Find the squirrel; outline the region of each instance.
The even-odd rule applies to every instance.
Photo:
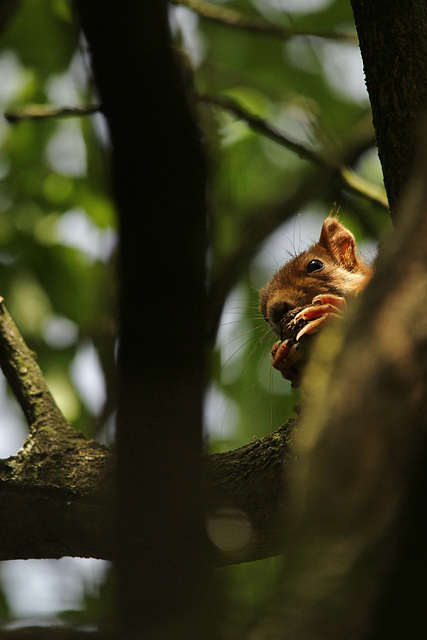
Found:
[[[330,216],[323,223],[319,241],[292,259],[279,269],[260,292],[260,310],[267,322],[279,338],[271,352],[273,367],[280,371],[281,375],[292,382],[292,387],[300,386],[302,369],[307,358],[306,337],[317,333],[321,327],[333,318],[339,317],[346,306],[346,298],[356,297],[365,287],[373,276],[373,269],[357,256],[354,235],[334,217]]]

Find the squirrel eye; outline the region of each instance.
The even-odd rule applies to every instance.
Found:
[[[307,268],[307,273],[310,274],[316,271],[318,271],[324,268],[324,264],[320,260],[314,259],[308,263]]]

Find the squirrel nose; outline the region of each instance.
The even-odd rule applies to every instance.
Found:
[[[269,323],[274,327],[278,327],[282,318],[294,307],[289,301],[285,300],[277,300],[268,306],[267,314]]]

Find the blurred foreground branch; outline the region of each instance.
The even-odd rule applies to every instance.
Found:
[[[284,567],[276,620],[286,620],[286,635],[282,633],[283,626],[269,637],[295,640],[391,638],[424,638],[426,625],[427,569],[425,504],[427,492],[427,183],[427,158],[425,154],[401,206],[395,233],[380,255],[375,276],[359,301],[360,305],[347,324],[338,325],[320,337],[306,376],[305,385],[310,394],[302,415],[294,452],[298,459],[290,484],[291,506],[288,517],[295,525],[289,529],[285,551],[288,561]],[[261,627],[257,635],[264,637]],[[264,622],[270,630],[271,621]]]

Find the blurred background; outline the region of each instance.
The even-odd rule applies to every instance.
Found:
[[[258,291],[282,263],[317,239],[324,219],[335,205],[343,222],[353,231],[363,254],[373,259],[379,237],[389,222],[385,211],[372,200],[344,189],[331,175],[254,130],[232,112],[214,105],[210,97],[227,97],[331,162],[345,163],[380,190],[382,178],[374,142],[370,111],[350,5],[339,0],[242,0],[194,4],[192,10],[178,2],[170,6],[170,24],[176,44],[188,53],[187,63],[210,166],[210,233],[209,262],[211,354],[205,406],[206,447],[211,451],[226,451],[275,430],[291,416],[299,397],[270,366],[269,355],[273,339],[258,309]],[[109,185],[109,140],[106,125],[101,114],[70,118],[22,119],[28,105],[85,106],[97,103],[86,47],[71,6],[66,0],[26,0],[8,3],[15,13],[0,15],[0,293],[27,342],[36,353],[49,386],[66,417],[79,430],[108,444],[113,443],[115,410],[114,365],[116,330],[116,218]],[[0,564],[0,618],[3,629],[27,624],[72,621],[86,628],[97,625],[111,596],[111,577],[108,562],[65,558],[58,561],[11,561]],[[235,623],[246,628],[266,604],[278,568],[275,558],[218,571]],[[2,377],[0,381],[0,457],[16,454],[26,436],[25,422]],[[257,30],[230,26],[235,12],[260,25]],[[211,7],[215,19],[203,17],[205,6]],[[206,96],[201,105],[194,93]]]

